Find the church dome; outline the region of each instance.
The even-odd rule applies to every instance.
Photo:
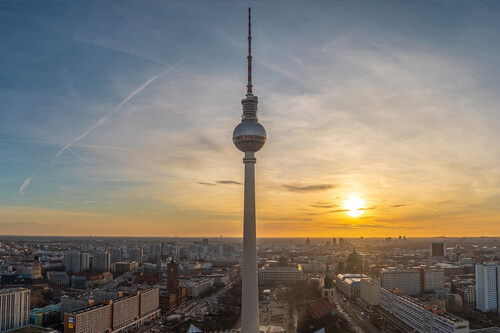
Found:
[[[348,273],[362,273],[363,269],[363,260],[361,256],[356,252],[355,248],[352,253],[348,256],[347,260],[346,271]]]

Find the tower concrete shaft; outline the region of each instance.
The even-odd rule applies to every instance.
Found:
[[[242,293],[242,316],[241,320],[242,326],[242,333],[259,333],[259,319],[258,286],[257,256],[256,245],[256,220],[255,197],[255,167],[256,159],[253,152],[246,152],[243,161],[245,166],[244,199],[243,253],[243,270]]]
[[[238,149],[246,154],[243,160],[245,167],[244,194],[243,244],[242,301],[241,333],[259,333],[259,314],[258,291],[258,273],[256,243],[256,219],[255,196],[255,162],[256,164],[255,152],[259,151],[264,145],[267,139],[267,135],[263,126],[258,122],[257,111],[258,97],[253,95],[252,75],[251,36],[250,9],[249,9],[248,62],[248,80],[246,97],[241,101],[243,108],[241,123],[237,125],[233,132],[233,142]]]

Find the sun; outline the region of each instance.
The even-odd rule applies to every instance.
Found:
[[[365,206],[365,201],[357,197],[350,197],[350,198],[344,201],[344,207],[347,211],[346,212],[349,216],[354,217],[358,217],[362,214],[363,214]]]

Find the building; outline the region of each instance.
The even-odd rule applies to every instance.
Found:
[[[112,309],[113,307],[112,316],[112,329],[115,330],[119,329],[128,325],[139,319],[139,297],[140,293],[138,292],[134,295],[127,295],[116,299],[112,301]]]
[[[90,269],[90,253],[82,253],[74,251],[70,251],[66,253],[64,258],[65,262],[66,272],[71,273],[77,273],[87,271]]]
[[[65,262],[66,272],[71,273],[76,273],[81,271],[80,266],[80,252],[70,251],[65,254],[64,258]]]
[[[493,262],[488,262],[490,263],[478,264],[476,266],[476,309],[485,312],[496,311],[500,310],[499,304],[500,300],[500,266]]]
[[[421,293],[421,272],[417,269],[402,269],[389,268],[382,270],[380,274],[381,278],[381,287],[388,289],[397,289],[403,292],[408,295],[415,295]]]
[[[29,324],[30,302],[30,290],[23,288],[14,288],[10,289],[0,289],[0,332],[28,325]]]
[[[359,274],[363,273],[363,260],[361,256],[357,253],[355,247],[353,251],[348,257],[346,263],[346,273],[351,274]]]
[[[282,266],[275,264],[266,264],[260,268],[258,272],[258,278],[259,284],[274,283],[279,283],[297,281],[302,280],[303,275],[302,268],[301,264],[289,264],[286,266]]]
[[[5,333],[59,333],[59,331],[51,328],[49,328],[38,326],[33,325],[29,325],[27,326],[23,326],[23,327],[5,331]]]
[[[372,279],[362,279],[360,282],[360,297],[371,307],[380,306],[380,291],[381,287],[379,283],[377,283]]]
[[[417,332],[424,333],[438,332],[441,333],[469,333],[469,322],[463,319],[447,313],[445,310],[435,305],[427,305],[418,300],[403,294],[404,293],[396,289],[389,289],[381,288],[380,295],[380,306],[385,312],[380,312],[385,316],[390,315],[395,317],[410,327]]]
[[[354,299],[360,297],[361,293],[361,280],[370,278],[366,275],[362,274],[338,274],[337,276],[336,285],[339,290],[348,298],[352,298]]]
[[[30,311],[30,323],[37,326],[47,326],[54,325],[60,323],[60,314],[61,308],[59,303],[54,305],[49,305],[45,307],[41,308],[36,308]]]
[[[427,292],[431,292],[437,289],[443,288],[445,281],[445,274],[444,269],[436,267],[431,267],[427,268],[420,268],[421,282],[421,293]]]
[[[136,262],[140,265],[142,265],[143,261],[143,250],[138,248],[134,248],[129,250],[129,259]]]
[[[53,272],[47,272],[47,278],[50,283],[53,283],[59,285],[64,288],[69,287],[70,283],[69,275],[65,272],[61,272],[55,271]]]
[[[257,112],[258,98],[253,93],[252,77],[251,32],[250,7],[249,9],[248,36],[248,79],[246,97],[240,101],[244,109],[241,119],[241,123],[237,125],[233,132],[233,142],[238,149],[246,154],[243,160],[245,166],[244,195],[243,238],[243,266],[241,331],[247,333],[259,333],[259,319],[258,281],[257,274],[258,269],[257,262],[256,228],[255,191],[255,168],[256,160],[255,153],[259,151],[265,144],[267,137],[265,129],[258,121]]]
[[[121,262],[123,259],[123,250],[120,248],[110,248],[109,250],[110,256],[110,260],[111,264],[114,263]]]
[[[60,308],[60,321],[63,322],[65,313],[83,309],[94,305],[94,300],[89,298],[89,294],[85,294],[75,297],[71,297],[66,295],[61,297]]]
[[[158,317],[160,312],[159,305],[159,288],[147,288],[136,292],[113,300],[102,301],[98,304],[93,305],[89,307],[64,314],[64,333],[117,333],[133,331],[153,319]]]
[[[139,313],[141,318],[152,314],[159,313],[159,288],[149,288],[140,291],[140,311]]]
[[[111,268],[111,256],[109,252],[107,251],[98,251],[94,253],[93,258],[93,263],[92,270],[95,272],[109,272]]]
[[[438,242],[431,242],[431,247],[430,245],[431,252],[431,256],[434,257],[442,258],[446,256],[446,245],[444,241],[440,241]]]
[[[36,257],[35,255],[32,270],[32,278],[35,279],[42,278],[42,264],[40,259],[37,255]]]
[[[458,286],[456,291],[458,295],[460,295],[464,303],[467,304],[476,305],[476,286],[474,285],[463,285],[459,287]]]
[[[167,282],[166,291],[164,288],[160,289],[160,308],[162,312],[169,312],[183,305],[187,301],[188,293],[188,288],[179,286],[179,264],[173,260],[167,264]]]
[[[187,287],[187,293],[189,297],[194,297],[194,298],[198,297],[207,291],[213,288],[214,282],[215,281],[211,278],[194,278],[196,279],[191,279],[184,282]]]
[[[333,279],[330,272],[328,264],[327,266],[323,283],[322,294],[322,296],[327,298],[328,299],[330,303],[334,303],[334,286]]]
[[[307,301],[307,308],[300,312],[297,324],[297,333],[303,333],[316,332],[320,330],[325,333],[334,332],[334,326],[339,316],[339,312],[336,306],[325,297],[311,301]]]
[[[104,333],[111,332],[111,304],[96,304],[89,307],[64,314],[64,333]]]

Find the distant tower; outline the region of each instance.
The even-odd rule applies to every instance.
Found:
[[[330,271],[329,266],[327,265],[325,274],[323,287],[322,290],[322,295],[323,297],[327,297],[329,301],[333,304],[334,302],[334,289],[333,280]]]
[[[35,255],[32,270],[32,277],[33,279],[37,279],[42,277],[42,264],[40,259],[37,255],[36,257]]]
[[[178,263],[176,262],[172,259],[167,265],[167,290],[172,293],[176,293],[179,287],[178,274],[179,276],[178,269]]]
[[[243,242],[243,265],[242,288],[242,314],[241,323],[242,333],[259,333],[259,315],[258,292],[256,237],[255,189],[255,172],[254,170],[256,161],[255,152],[259,151],[265,144],[267,136],[264,127],[258,122],[257,113],[258,97],[253,95],[252,84],[251,25],[251,11],[249,7],[248,40],[248,78],[246,98],[241,101],[243,108],[243,113],[241,123],[234,128],[233,137],[233,142],[239,150],[245,153],[243,160],[245,166]]]

